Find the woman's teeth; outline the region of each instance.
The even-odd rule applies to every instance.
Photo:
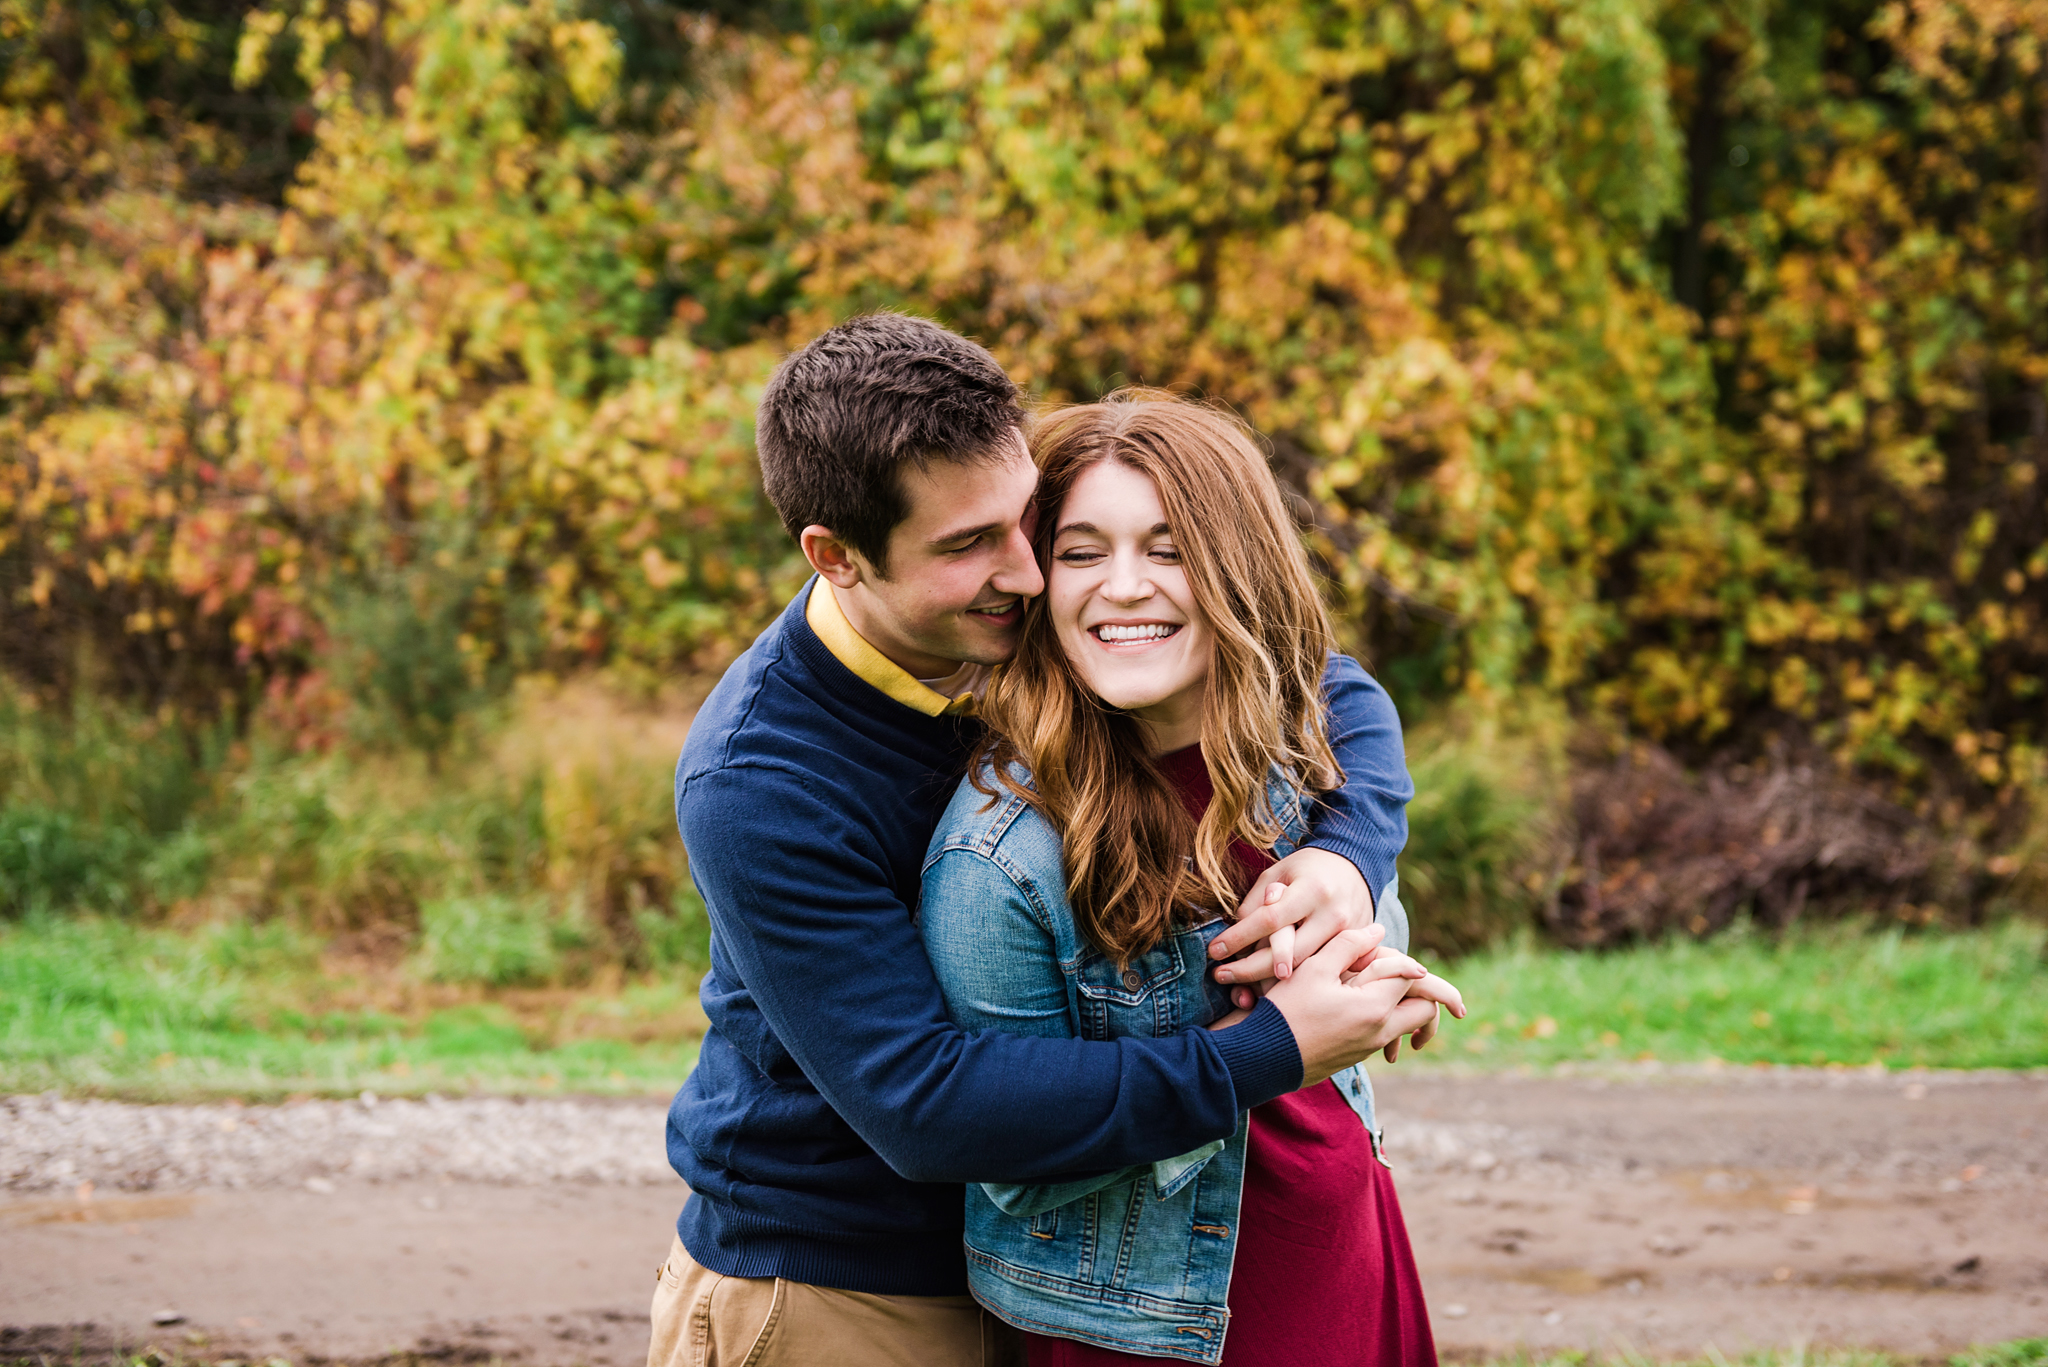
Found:
[[[1093,629],[1099,640],[1108,643],[1116,643],[1162,639],[1180,630],[1178,625],[1161,623],[1128,626],[1116,625],[1104,625]]]

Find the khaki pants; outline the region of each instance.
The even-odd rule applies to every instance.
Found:
[[[700,1267],[676,1238],[665,1265],[657,1271],[648,1367],[1022,1367],[1025,1355],[1017,1333],[965,1296],[889,1296],[818,1287],[777,1278],[731,1278]]]

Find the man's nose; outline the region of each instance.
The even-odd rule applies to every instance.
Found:
[[[1045,582],[1029,537],[1020,526],[1012,530],[1004,545],[1002,555],[989,584],[1000,593],[1034,597],[1044,592]]]

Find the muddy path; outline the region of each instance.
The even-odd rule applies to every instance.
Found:
[[[2048,1078],[1962,1074],[1883,1078],[1779,1070],[1724,1079],[1708,1074],[1631,1082],[1504,1078],[1454,1082],[1413,1075],[1385,1080],[1390,1122],[1414,1130],[1400,1186],[1442,1347],[1475,1354],[1526,1347],[1632,1349],[1663,1354],[1797,1345],[1864,1346],[1923,1356],[2048,1331]]]
[[[1525,1348],[1628,1349],[1665,1356],[1768,1346],[1864,1346],[1921,1356],[2048,1330],[2048,1076],[1697,1071],[1600,1078],[1450,1077],[1395,1068],[1378,1073],[1390,1143],[1442,1350],[1465,1359]],[[412,1353],[453,1361],[498,1358],[545,1367],[634,1367],[644,1359],[646,1301],[683,1191],[660,1160],[660,1104],[551,1102],[311,1103],[297,1107],[127,1107],[15,1099],[0,1117],[0,1359],[98,1357],[149,1344],[195,1357],[372,1359]]]

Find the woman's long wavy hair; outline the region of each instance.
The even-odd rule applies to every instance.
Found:
[[[1236,907],[1238,894],[1229,848],[1234,837],[1267,850],[1282,836],[1281,817],[1267,803],[1267,773],[1277,764],[1310,791],[1327,791],[1343,781],[1327,736],[1320,681],[1336,640],[1300,537],[1264,455],[1248,429],[1229,414],[1155,390],[1132,389],[1048,414],[1036,425],[1031,444],[1041,475],[1037,497],[1036,550],[1046,574],[1062,506],[1083,471],[1114,460],[1153,479],[1197,608],[1211,629],[1215,647],[1203,703],[1202,744],[1215,795],[1198,826],[1149,754],[1139,722],[1090,691],[1057,638],[1046,595],[1027,603],[1017,656],[994,674],[984,702],[994,779],[1041,811],[1061,837],[1070,904],[1085,938],[1121,965],[1151,949],[1180,923]],[[1013,760],[1031,773],[1029,788],[1009,776]]]

